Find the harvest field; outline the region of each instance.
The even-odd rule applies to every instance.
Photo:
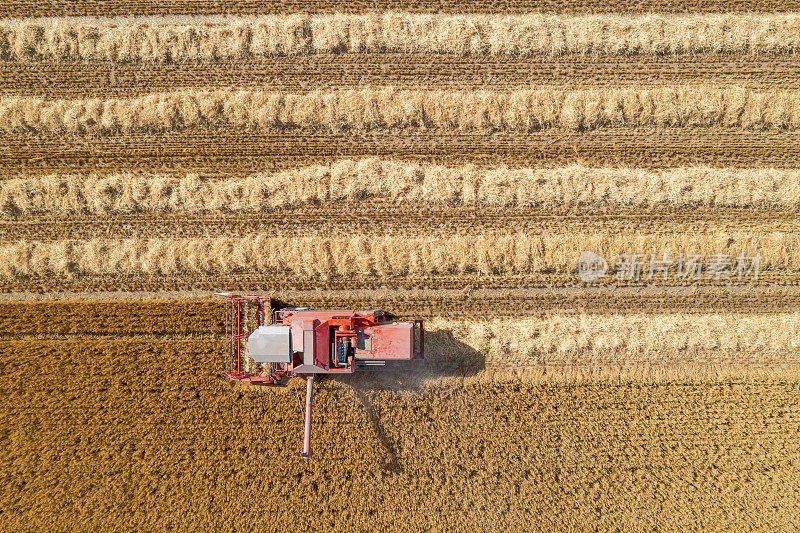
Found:
[[[771,1],[687,2],[644,0],[611,6],[594,0],[387,2],[116,0],[74,2],[10,0],[0,5],[0,394],[0,531],[142,529],[553,530],[798,529],[800,442],[800,69],[800,3]],[[417,366],[321,381],[315,399],[314,459],[298,458],[303,426],[294,382],[270,390],[230,384],[221,377],[224,323],[220,289],[267,294],[279,305],[386,310],[392,317],[426,319],[427,361]]]

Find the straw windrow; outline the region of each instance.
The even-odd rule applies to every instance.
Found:
[[[581,130],[614,127],[719,127],[758,130],[795,130],[800,128],[800,90],[760,91],[736,87],[718,87],[702,85],[639,89],[622,87],[614,88],[569,90],[548,87],[498,91],[412,90],[387,87],[352,89],[315,90],[308,93],[287,93],[256,89],[182,90],[130,98],[85,98],[69,100],[48,100],[35,97],[0,96],[0,132],[66,132],[85,133],[148,130],[178,130],[192,126],[219,126],[278,130],[288,128],[306,128],[331,132],[408,128],[450,131],[508,131],[521,133],[554,128]]]
[[[504,207],[630,206],[643,208],[661,206],[675,208],[696,206],[800,208],[800,171],[791,169],[686,167],[658,170],[631,168],[593,168],[575,164],[555,169],[498,167],[482,168],[469,164],[453,167],[373,158],[341,160],[329,164],[300,167],[286,171],[257,173],[243,178],[202,178],[195,173],[182,176],[124,173],[80,175],[38,175],[0,180],[0,212],[12,216],[168,212],[250,212],[320,203],[372,199],[404,204]]]
[[[464,235],[437,234],[421,237],[373,234],[365,235],[279,235],[259,233],[240,237],[91,239],[87,240],[22,241],[0,245],[0,276],[9,279],[31,276],[117,275],[121,274],[184,275],[277,272],[304,279],[332,276],[395,277],[415,277],[438,274],[528,274],[546,271],[575,272],[579,255],[588,249],[612,260],[623,254],[655,255],[660,260],[664,253],[682,256],[723,254],[731,258],[760,256],[760,268],[800,269],[800,237],[797,233],[776,231],[728,232],[717,231],[686,234],[659,233],[645,234],[638,231],[571,231],[566,227],[564,232],[532,233],[480,233]],[[731,276],[733,265],[728,265],[725,276]]]
[[[679,54],[704,52],[727,53],[794,53],[800,50],[800,15],[793,13],[757,14],[729,14],[559,15],[535,13],[522,15],[442,14],[421,14],[389,12],[365,14],[297,14],[244,17],[197,16],[189,17],[80,18],[8,19],[0,22],[0,59],[23,61],[46,59],[74,60],[149,61],[170,62],[323,52],[371,52],[380,51],[470,54],[551,54],[574,53],[612,54]]]

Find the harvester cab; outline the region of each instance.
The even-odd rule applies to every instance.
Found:
[[[226,298],[225,314],[226,328],[225,359],[225,375],[229,380],[264,385],[281,385],[293,376],[304,376],[307,384],[304,443],[301,457],[311,457],[310,442],[311,418],[314,376],[328,374],[350,374],[367,367],[383,366],[392,361],[422,360],[424,356],[424,322],[420,320],[397,322],[387,320],[382,310],[354,311],[346,310],[318,311],[303,307],[295,307],[272,310],[270,297],[229,293],[215,293]]]

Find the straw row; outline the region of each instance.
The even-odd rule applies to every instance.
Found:
[[[152,17],[7,19],[0,22],[0,59],[29,61],[38,59],[137,61],[186,61],[291,54],[389,51],[470,54],[553,54],[572,53],[643,54],[797,52],[800,48],[800,13],[701,14],[589,15],[527,14],[522,15],[450,14],[418,14],[389,12],[365,14],[297,14],[255,17],[196,16],[192,17]]]
[[[662,365],[696,363],[756,364],[761,365],[800,363],[800,313],[758,314],[733,313],[717,314],[694,314],[680,313],[648,314],[552,314],[542,317],[480,321],[455,320],[439,318],[425,322],[431,340],[426,347],[427,358],[432,365],[484,366],[488,369],[516,368],[521,369],[538,366],[600,367],[612,365]]]
[[[327,165],[306,166],[284,171],[258,173],[242,178],[205,179],[194,173],[179,177],[155,174],[141,175],[129,173],[32,176],[0,180],[0,211],[6,215],[135,213],[142,212],[251,212],[312,203],[336,202],[374,198],[399,204],[412,203],[443,205],[513,207],[554,207],[620,205],[643,207],[721,206],[730,207],[761,206],[800,207],[800,171],[793,169],[722,169],[706,167],[692,167],[665,169],[613,168],[593,168],[577,165],[551,169],[495,167],[486,169],[469,164],[454,167],[372,158],[340,160]]]
[[[309,93],[285,93],[258,89],[182,90],[130,98],[85,98],[65,100],[49,100],[36,97],[0,96],[0,131],[88,132],[150,130],[171,130],[200,125],[230,126],[264,129],[307,128],[330,131],[400,128],[435,129],[450,131],[534,131],[551,128],[578,130],[608,127],[721,127],[751,129],[800,129],[800,91],[790,90],[757,91],[738,87],[699,85],[638,89],[622,87],[574,90],[543,88],[468,91],[454,90],[403,90],[391,87],[352,89],[315,90]]]
[[[11,278],[31,276],[70,276],[84,274],[150,274],[161,275],[275,272],[300,278],[324,279],[329,276],[421,276],[439,274],[477,274],[498,275],[537,273],[549,271],[575,272],[580,253],[589,250],[607,259],[614,276],[615,262],[628,255],[624,272],[643,280],[651,271],[656,280],[677,278],[679,254],[687,260],[683,265],[683,276],[690,282],[695,272],[688,263],[691,256],[699,256],[700,274],[705,275],[703,260],[711,261],[714,256],[724,256],[725,268],[719,272],[722,279],[735,279],[740,265],[746,282],[757,274],[750,268],[758,254],[760,268],[800,268],[800,235],[794,232],[725,232],[715,231],[687,234],[646,234],[635,230],[619,231],[570,232],[566,227],[565,232],[529,233],[485,233],[462,235],[432,233],[428,236],[378,235],[343,235],[339,236],[254,234],[241,237],[161,238],[142,238],[38,241],[19,241],[0,245],[0,276]],[[671,262],[665,269],[649,270],[651,258],[660,267],[666,255]]]

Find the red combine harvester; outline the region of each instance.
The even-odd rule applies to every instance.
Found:
[[[356,311],[341,310],[317,311],[301,307],[285,308],[272,311],[270,297],[237,295],[232,293],[215,293],[226,298],[226,322],[225,375],[229,380],[264,385],[280,385],[293,376],[305,376],[307,385],[304,440],[302,458],[311,457],[310,438],[314,378],[320,374],[350,374],[365,367],[382,366],[390,361],[419,360],[424,359],[424,323],[421,319],[402,322],[388,322],[382,310]]]

